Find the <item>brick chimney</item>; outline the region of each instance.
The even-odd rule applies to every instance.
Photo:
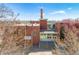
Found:
[[[42,21],[43,17],[43,9],[41,7],[40,12],[40,18]]]

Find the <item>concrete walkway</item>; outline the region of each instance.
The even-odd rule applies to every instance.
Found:
[[[52,55],[52,51],[50,50],[38,48],[33,48],[32,51],[27,55]]]

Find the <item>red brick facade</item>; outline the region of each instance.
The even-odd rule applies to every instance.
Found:
[[[75,28],[79,28],[79,21],[68,21],[70,20],[66,21],[58,22],[54,25],[56,26],[56,31],[59,32],[60,32],[60,29],[63,25],[67,31],[68,28],[74,31]]]
[[[26,31],[27,33],[25,34],[32,36],[33,44],[34,45],[39,45],[40,35],[40,26],[39,25],[37,26],[35,25],[34,27],[34,24],[39,24],[39,22],[38,21],[34,21],[30,23],[33,25],[31,26],[27,26]]]
[[[47,20],[40,20],[40,30],[42,31],[43,30],[47,30]]]

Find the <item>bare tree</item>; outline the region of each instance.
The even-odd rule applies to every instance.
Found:
[[[16,40],[13,38],[16,37],[14,34],[15,31],[17,31],[15,27],[13,26],[12,26],[15,22],[16,18],[20,15],[19,14],[15,14],[12,9],[11,9],[4,4],[0,4],[0,21],[1,19],[0,23],[1,21],[0,25],[0,29],[3,29],[1,30],[0,31],[0,40],[2,40],[2,42],[0,48],[0,54],[11,54],[9,53],[15,51],[20,48],[20,46],[16,46]],[[11,21],[13,22],[8,22]],[[2,21],[4,22],[1,22]],[[10,25],[10,26],[9,27],[9,25]],[[17,28],[18,28],[18,27],[17,26]],[[2,33],[4,34],[1,34]]]
[[[14,16],[14,12],[4,4],[0,4],[0,18],[7,18],[7,16],[12,17]]]
[[[19,17],[19,13],[17,14],[15,14],[13,10],[9,8],[6,4],[0,4],[0,19],[4,21],[10,20],[11,21],[15,20],[17,17],[18,15]]]

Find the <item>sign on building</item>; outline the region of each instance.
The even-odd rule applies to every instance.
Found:
[[[30,36],[24,36],[24,39],[27,40],[31,40],[33,38]]]

